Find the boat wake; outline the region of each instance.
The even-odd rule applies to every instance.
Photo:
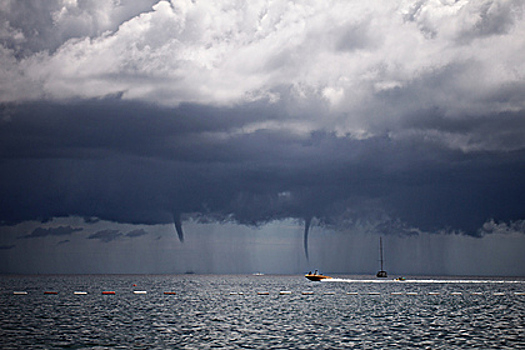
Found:
[[[321,281],[324,283],[380,283],[419,284],[525,284],[525,280],[456,280],[434,279],[406,279],[402,281],[397,280],[361,279],[351,279],[334,278],[330,279]]]

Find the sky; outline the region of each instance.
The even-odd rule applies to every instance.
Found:
[[[28,1],[0,0],[0,269],[0,273],[300,273],[315,269],[336,273],[374,274],[379,266],[379,237],[383,237],[386,269],[392,274],[483,275],[525,276],[525,5],[521,0],[317,1],[181,1],[73,0]]]

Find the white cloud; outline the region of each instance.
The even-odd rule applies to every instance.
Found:
[[[267,99],[274,103],[281,100],[291,113],[301,114],[319,127],[346,133],[372,134],[381,125],[390,128],[407,115],[433,106],[442,109],[448,117],[524,110],[525,100],[519,96],[500,96],[502,87],[525,85],[525,22],[522,17],[523,5],[520,1],[491,0],[477,1],[405,1],[364,3],[360,1],[311,1],[292,3],[284,1],[226,2],[210,1],[159,1],[150,11],[139,14],[116,27],[115,20],[125,18],[121,5],[112,1],[103,1],[97,9],[91,1],[65,1],[52,13],[57,30],[75,32],[79,35],[61,44],[56,51],[43,51],[24,58],[17,58],[14,51],[4,48],[0,53],[2,57],[0,102],[40,99],[94,98],[121,92],[124,99],[138,99],[168,105],[190,102],[225,105]],[[23,33],[5,24],[3,32],[13,33],[12,41],[23,39]],[[382,106],[384,95],[397,94],[398,105]],[[319,105],[314,112],[310,112],[312,105]],[[324,118],[318,118],[319,107]]]

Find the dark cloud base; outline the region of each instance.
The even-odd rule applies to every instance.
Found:
[[[525,219],[525,151],[460,151],[424,135],[441,126],[430,123],[417,125],[418,132],[411,137],[395,138],[387,131],[364,140],[338,136],[322,130],[305,135],[282,130],[260,130],[249,133],[238,132],[242,127],[258,121],[294,119],[280,112],[284,108],[256,103],[227,108],[192,105],[168,108],[110,98],[96,101],[73,101],[64,104],[36,103],[5,106],[4,111],[9,110],[9,117],[0,122],[0,219],[3,224],[13,224],[28,220],[43,220],[70,215],[136,224],[166,224],[191,214],[203,221],[233,221],[250,226],[286,218],[299,218],[308,222],[314,216],[319,224],[336,227],[366,222],[380,223],[375,227],[385,233],[401,233],[415,228],[428,231],[457,231],[476,236],[486,220],[508,222]],[[448,123],[446,132],[468,133],[485,128],[478,119],[471,130],[468,125]],[[108,242],[119,237],[107,232],[94,238]],[[507,123],[511,119],[522,120],[523,116],[506,114]]]
[[[58,226],[60,227],[46,228],[39,227],[33,230],[30,234],[22,236],[21,238],[29,239],[30,238],[40,238],[50,236],[68,236],[76,232],[82,231],[82,228],[74,228],[70,226]]]
[[[120,230],[103,230],[95,233],[89,236],[88,235],[88,239],[94,239],[99,240],[105,243],[109,243],[110,242],[118,239],[122,237],[123,235],[118,231]]]

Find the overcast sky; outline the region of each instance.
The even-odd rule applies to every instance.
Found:
[[[377,268],[379,235],[384,237],[388,270],[401,274],[525,275],[525,5],[522,0],[334,1],[158,1],[96,0],[26,1],[2,0],[0,10],[0,273],[179,273],[189,271],[205,273],[297,273],[312,269],[351,273],[374,273]],[[305,232],[308,237],[308,257],[305,251]]]

